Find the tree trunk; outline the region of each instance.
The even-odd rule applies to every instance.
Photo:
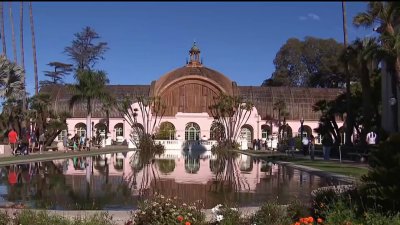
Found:
[[[351,120],[352,122],[353,120],[353,116],[351,110],[351,105],[350,98],[351,100],[350,79],[350,74],[348,70],[348,63],[346,59],[345,61],[345,66],[346,86],[346,109],[347,115],[345,123],[346,124],[346,128],[345,133],[346,133],[345,137],[345,144],[348,145],[352,145],[351,136],[352,138],[353,128]],[[342,8],[343,26],[344,44],[344,48],[346,52],[348,40],[347,27],[347,20],[345,3],[346,2],[342,1]]]
[[[24,52],[23,37],[23,10],[24,12],[23,2],[21,2],[20,9],[20,40],[21,56],[21,65],[25,72]],[[23,78],[23,83],[25,87],[25,75]]]
[[[366,137],[367,133],[371,131],[372,114],[374,110],[372,105],[371,98],[371,93],[370,74],[373,72],[368,70],[367,64],[366,62],[362,62],[361,67],[361,77],[362,97],[363,111],[363,115],[364,119],[363,128],[361,131],[361,142],[362,144],[366,144]]]
[[[1,23],[0,21],[1,25],[1,31],[2,47],[2,53],[7,59],[6,48],[5,34],[4,27],[4,21],[3,6],[3,2],[0,2],[0,15]]]
[[[87,112],[88,112],[87,116],[87,120],[86,122],[87,126],[87,130],[86,135],[90,142],[92,134],[91,113],[91,101],[89,98],[87,101]]]
[[[16,44],[14,28],[14,24],[12,12],[12,4],[13,3],[9,2],[9,10],[10,20],[12,36],[12,45],[13,49],[14,61],[17,65],[18,64],[17,59],[17,55]]]
[[[23,36],[23,2],[21,2],[20,9],[20,40],[21,58],[21,65],[24,71],[25,71],[24,55]],[[24,72],[24,74],[22,78],[23,91],[22,102],[22,113],[25,114],[26,110],[26,72]],[[26,126],[25,119],[22,124],[22,128],[26,128]]]
[[[34,66],[34,70],[35,88],[35,94],[38,94],[38,77],[37,66],[36,51],[35,38],[34,29],[34,25],[32,9],[32,2],[29,3],[30,19],[30,23],[32,38],[32,44],[33,54]]]

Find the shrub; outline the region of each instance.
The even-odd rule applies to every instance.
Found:
[[[61,216],[57,215],[49,214],[45,211],[40,211],[36,212],[31,210],[23,210],[16,214],[14,221],[14,224],[23,225],[38,225],[51,224],[64,225],[68,225],[70,224],[69,220]]]
[[[156,195],[152,198],[154,199],[145,200],[139,204],[139,208],[136,212],[132,213],[132,219],[135,225],[154,225],[158,224],[162,225],[166,224],[171,225],[175,225],[182,224],[201,225],[205,223],[205,215],[201,211],[202,206],[200,206],[199,202],[191,204],[187,204],[175,198],[174,199],[166,198],[162,195]]]
[[[295,221],[299,220],[301,217],[305,217],[310,214],[310,208],[304,204],[304,203],[297,199],[292,201],[291,201],[287,207],[287,209],[286,209],[288,217]]]
[[[80,218],[76,218],[72,224],[75,225],[116,225],[116,223],[117,222],[113,221],[113,217],[107,212],[100,212],[102,213],[97,213],[91,216],[87,217]]]
[[[278,203],[270,203],[268,202],[261,207],[250,219],[251,224],[259,224],[278,225],[291,224],[291,220],[287,215],[286,211],[283,206],[276,204]]]
[[[0,210],[0,225],[6,225],[10,224],[11,220],[11,218],[8,214],[7,211],[4,211],[4,212]]]
[[[238,210],[237,208],[231,208],[220,204],[216,206],[211,210],[213,214],[213,218],[211,222],[212,224],[225,225],[243,225],[244,223],[241,218],[241,214]]]
[[[370,200],[368,205],[373,204],[377,204],[385,210],[400,211],[400,179],[397,178],[400,171],[400,153],[399,149],[400,143],[400,133],[391,136],[385,141],[381,143],[378,150],[371,151],[369,159],[369,163],[372,169],[368,172],[369,173],[361,178],[366,183],[361,190],[366,194],[368,199]]]

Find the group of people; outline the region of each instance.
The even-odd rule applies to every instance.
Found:
[[[26,148],[27,154],[31,152],[36,148],[39,149],[40,153],[42,152],[42,148],[45,142],[45,136],[44,132],[38,137],[37,133],[39,132],[35,131],[31,131],[24,129],[22,130],[21,135],[17,135],[19,134],[12,127],[8,133],[8,138],[9,144],[12,150],[12,154],[15,155],[19,144],[24,147]]]

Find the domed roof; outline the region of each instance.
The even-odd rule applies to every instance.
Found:
[[[180,81],[193,79],[194,80],[201,80],[209,83],[215,86],[220,90],[225,93],[229,94],[233,94],[232,81],[223,74],[209,68],[203,66],[199,67],[193,67],[189,65],[176,69],[166,74],[156,81],[154,88],[154,94],[159,95],[170,86]]]

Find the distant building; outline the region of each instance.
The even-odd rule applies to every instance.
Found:
[[[211,115],[208,107],[213,104],[213,97],[223,93],[231,95],[238,95],[252,102],[255,106],[248,121],[241,129],[242,136],[247,139],[250,144],[252,139],[264,139],[273,133],[278,134],[278,113],[273,106],[279,100],[284,100],[288,114],[285,118],[281,117],[281,125],[287,127],[281,135],[283,137],[297,136],[300,132],[300,119],[304,118],[304,132],[308,135],[312,134],[317,137],[317,134],[313,131],[318,125],[320,113],[313,111],[312,107],[317,101],[325,99],[330,100],[343,93],[345,89],[278,87],[240,86],[226,76],[219,72],[204,66],[200,60],[200,50],[195,43],[189,51],[190,60],[182,67],[167,73],[148,85],[108,85],[109,90],[120,98],[128,94],[133,98],[138,95],[149,96],[160,96],[167,106],[162,123],[171,123],[175,130],[171,130],[170,139],[186,141],[203,140],[209,141],[214,139],[215,135],[212,130],[213,117]],[[68,103],[72,95],[68,91],[66,87],[61,85],[42,87],[41,92],[49,93],[54,100],[53,107],[55,111],[69,111],[72,116],[68,121],[68,131],[71,135],[78,134],[86,134],[86,106],[82,103],[70,108]],[[124,140],[129,141],[131,129],[118,110],[112,110],[110,114],[110,125],[111,139],[120,142]],[[94,101],[93,106],[92,121],[94,125],[94,130],[105,130],[105,112],[102,108],[100,102]],[[343,122],[339,120],[338,125],[342,126]],[[59,138],[66,134],[66,130]]]

